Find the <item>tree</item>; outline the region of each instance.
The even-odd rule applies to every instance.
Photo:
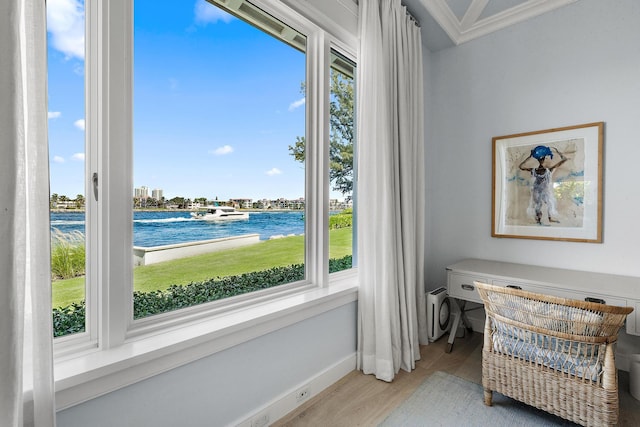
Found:
[[[76,197],[75,201],[76,203],[76,208],[80,209],[84,207],[85,203],[85,199],[83,195],[81,194],[77,194]]]
[[[177,196],[171,199],[170,200],[171,203],[177,205],[178,208],[181,209],[184,207],[185,201],[184,197],[181,197]]]
[[[344,195],[351,193],[353,188],[353,153],[354,131],[354,83],[353,79],[339,72],[332,70],[331,74],[330,127],[330,145],[329,149],[330,163],[329,177],[333,185],[333,189],[340,192]],[[294,144],[288,147],[290,153],[296,161],[305,162],[305,137],[297,136]],[[305,87],[302,83],[301,92],[305,92]]]
[[[59,197],[57,193],[53,193],[50,197],[50,208],[54,208],[57,207],[58,199]]]
[[[194,198],[194,203],[200,203],[201,205],[206,206],[207,204],[207,198],[205,197],[196,197],[198,198]]]

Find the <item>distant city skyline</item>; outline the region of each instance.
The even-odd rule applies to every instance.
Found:
[[[183,197],[178,195],[171,198],[163,198],[163,189],[153,189],[149,196],[149,188],[145,186],[133,188],[133,209],[163,208],[174,209],[191,209],[204,207],[203,203],[208,204],[220,202],[220,203],[244,209],[304,209],[306,202],[304,197],[291,199],[285,198],[257,198],[259,199],[233,197],[228,199],[198,197],[194,198]],[[83,195],[69,196],[64,194],[52,193],[50,199],[50,208],[55,209],[84,209],[86,200]],[[329,210],[341,210],[352,206],[352,200],[332,198],[329,202]]]
[[[280,41],[244,23],[203,0],[184,2],[160,2],[149,0],[135,0],[134,9],[134,186],[162,189],[164,197],[206,198],[296,199],[304,196],[305,168],[290,155],[287,147],[305,134],[305,98],[300,89],[305,77],[305,55]],[[49,125],[51,192],[72,197],[85,193],[84,103],[84,0],[47,0],[48,33]],[[331,198],[345,198],[341,194],[332,192]]]

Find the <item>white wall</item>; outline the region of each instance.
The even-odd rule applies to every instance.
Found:
[[[640,276],[640,227],[638,222],[640,207],[637,173],[640,153],[640,4],[637,0],[583,0],[523,23],[459,46],[432,53],[428,59],[430,72],[427,96],[431,117],[427,139],[428,203],[428,289],[445,284],[445,266],[464,258],[473,257],[581,270]],[[516,133],[587,123],[605,121],[603,244],[491,238],[492,137]]]
[[[145,426],[164,427],[178,427],[224,426],[243,419],[258,409],[269,404],[285,391],[294,390],[314,376],[355,353],[356,343],[356,302],[344,306],[237,346],[62,411],[57,414],[57,427],[113,427]]]

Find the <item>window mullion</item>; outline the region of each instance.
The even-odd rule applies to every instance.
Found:
[[[307,276],[312,283],[322,286],[328,286],[328,240],[329,162],[329,72],[330,44],[324,32],[317,31],[309,37],[308,49],[307,86],[307,145],[306,149],[307,193],[306,255],[307,259]]]
[[[99,101],[101,97],[101,88],[99,84],[100,44],[101,37],[99,21],[100,17],[99,8],[96,2],[86,1],[85,6],[85,44],[86,48],[85,73],[85,112],[86,121],[85,144],[86,159],[85,170],[85,203],[86,215],[85,219],[86,229],[87,255],[85,283],[86,323],[91,341],[97,342],[99,333],[98,313],[99,301],[99,261],[101,234],[101,230],[99,226],[99,187],[94,187],[92,178],[95,173],[99,179],[99,152],[98,143],[99,139],[98,126],[101,107]]]
[[[99,58],[95,75],[98,97],[89,101],[96,110],[97,145],[99,153],[98,171],[98,227],[99,249],[97,253],[99,306],[98,310],[99,328],[99,344],[101,348],[111,348],[122,343],[131,320],[132,255],[130,250],[132,236],[130,203],[132,195],[131,141],[132,101],[131,67],[132,59],[132,0],[119,0],[107,2],[96,2],[98,28],[96,45]]]

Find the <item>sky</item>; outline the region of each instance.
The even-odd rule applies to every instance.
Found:
[[[287,147],[304,135],[305,99],[300,89],[305,75],[305,59],[304,54],[235,18],[203,0],[171,1],[136,0],[134,4],[134,187],[162,188],[166,199],[178,196],[226,200],[232,198],[273,199],[283,197],[289,199],[304,197],[304,168],[289,153]],[[49,138],[50,152],[51,192],[74,198],[78,194],[84,194],[84,21],[83,0],[47,0],[48,33]]]

